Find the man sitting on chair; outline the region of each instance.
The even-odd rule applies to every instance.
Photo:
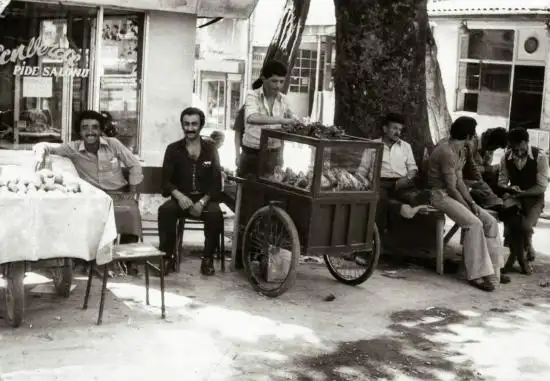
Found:
[[[184,134],[184,138],[167,146],[164,158],[162,172],[162,181],[163,197],[172,197],[159,207],[158,214],[159,248],[170,257],[167,267],[167,271],[174,270],[175,261],[173,257],[176,247],[176,227],[178,219],[190,217],[204,221],[205,238],[204,253],[201,268],[202,275],[214,275],[213,257],[223,226],[223,215],[218,202],[221,186],[221,169],[216,145],[209,139],[200,137],[200,133],[205,124],[205,115],[199,108],[189,107],[182,111],[180,121]]]

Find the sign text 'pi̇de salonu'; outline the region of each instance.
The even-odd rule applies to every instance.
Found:
[[[42,37],[32,37],[27,45],[22,44],[14,49],[9,49],[0,43],[0,66],[12,63],[14,64],[13,75],[23,76],[64,77],[88,77],[89,73],[89,69],[85,68],[78,68],[77,66],[82,56],[73,49],[63,48],[58,45],[51,45],[44,43]],[[36,56],[43,58],[43,64],[40,66],[34,66],[28,65],[26,61]],[[63,67],[55,66],[47,66],[48,63],[56,64],[63,63]]]

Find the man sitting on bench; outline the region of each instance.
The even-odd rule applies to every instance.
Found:
[[[466,159],[466,145],[475,135],[477,122],[472,118],[463,116],[454,121],[450,130],[450,138],[439,142],[430,156],[427,177],[427,186],[430,191],[431,203],[434,207],[443,212],[465,231],[464,240],[464,261],[469,282],[474,286],[484,291],[494,291],[496,282],[508,283],[509,277],[500,277],[500,270],[503,264],[502,252],[503,248],[500,240],[497,220],[474,202],[463,180],[462,172]]]
[[[383,136],[375,140],[384,144],[381,168],[380,191],[376,214],[376,222],[381,235],[387,230],[389,216],[399,213],[406,218],[411,218],[419,211],[424,210],[427,206],[410,207],[419,204],[421,192],[415,188],[415,179],[418,172],[418,168],[410,144],[400,138],[405,124],[403,116],[398,114],[391,113],[386,116],[382,126]],[[370,172],[373,167],[373,156],[368,149],[363,155],[358,173],[370,179]]]

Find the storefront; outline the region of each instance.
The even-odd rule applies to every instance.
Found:
[[[257,0],[233,0],[221,7],[216,0],[172,2],[170,6],[160,0],[136,0],[125,4],[132,4],[133,9],[122,9],[115,0],[82,0],[69,2],[23,1],[10,1],[3,11],[0,20],[0,150],[27,150],[40,141],[60,142],[78,139],[74,127],[75,118],[83,109],[110,111],[117,123],[120,140],[142,158],[148,166],[160,166],[165,145],[181,137],[178,117],[182,109],[192,104],[196,29],[197,16],[241,18],[249,17]]]
[[[497,1],[487,0],[468,5],[456,0],[443,1],[431,1],[428,10],[438,49],[438,58],[447,95],[447,104],[453,118],[462,115],[471,115],[477,119],[480,131],[492,127],[524,127],[529,129],[532,144],[548,151],[550,144],[549,138],[550,124],[550,78],[548,72],[550,31],[548,1],[526,0],[520,4],[512,0]]]

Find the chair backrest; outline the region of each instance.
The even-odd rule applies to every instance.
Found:
[[[142,167],[144,178],[142,182],[138,187],[138,193],[143,194],[162,194],[162,167]]]

